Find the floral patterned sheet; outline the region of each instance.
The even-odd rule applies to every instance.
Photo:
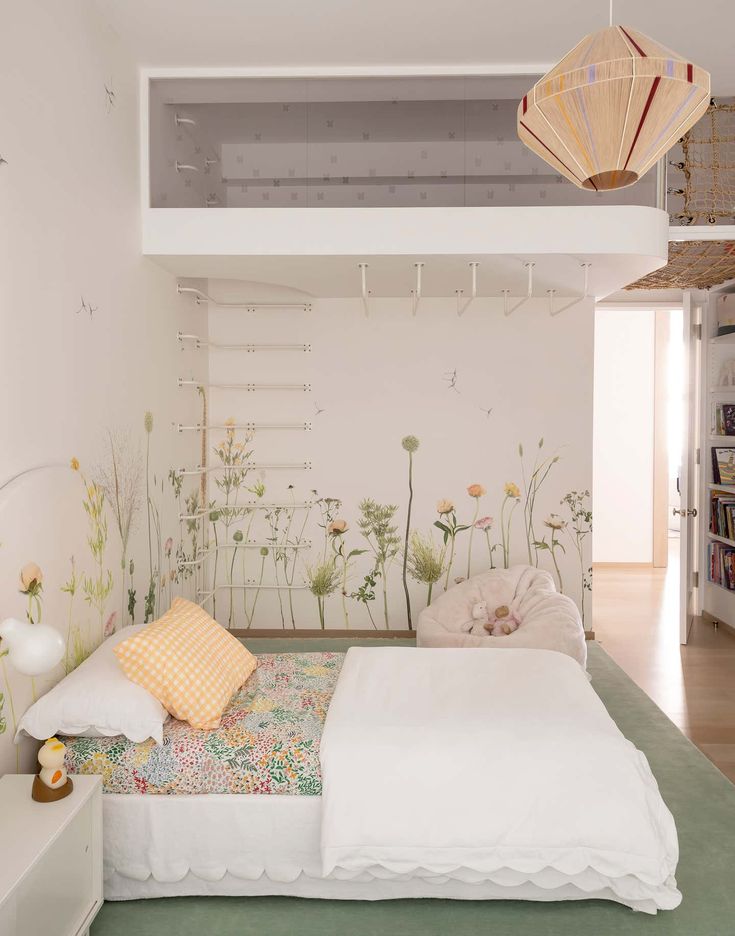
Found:
[[[121,736],[105,738],[67,737],[66,767],[70,773],[102,775],[104,793],[171,794],[229,793],[321,795],[319,748],[324,720],[344,658],[343,652],[264,654],[258,656],[258,669],[231,701],[216,730],[198,730],[171,717],[164,726],[164,743],[160,747],[151,740],[136,744]]]

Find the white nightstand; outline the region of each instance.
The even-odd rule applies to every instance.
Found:
[[[32,775],[5,775],[0,781],[0,936],[81,936],[87,932],[103,901],[102,850],[102,786],[100,776],[73,776],[73,793],[58,802],[38,803],[31,799]]]

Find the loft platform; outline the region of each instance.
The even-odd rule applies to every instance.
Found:
[[[665,265],[668,257],[669,220],[666,212],[646,206],[623,206],[383,208],[291,208],[210,210],[205,208],[144,208],[142,244],[144,254],[179,277],[236,280],[278,285],[311,297],[361,297],[364,285],[372,298],[410,295],[416,291],[418,264],[420,297],[471,297],[474,275],[477,298],[527,295],[529,264],[533,264],[534,296],[581,297],[586,279],[588,295],[599,300]]]

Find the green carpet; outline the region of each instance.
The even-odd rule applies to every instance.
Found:
[[[92,928],[92,936],[256,936],[424,936],[446,934],[453,936],[617,936],[654,933],[664,936],[728,936],[735,933],[735,787],[695,748],[598,645],[589,644],[589,666],[595,688],[623,733],[645,752],[678,828],[681,854],[677,878],[684,900],[678,909],[651,917],[605,901],[572,902],[546,904],[516,901],[468,902],[441,900],[411,900],[372,902],[323,901],[288,898],[177,898],[105,904]],[[263,640],[247,642],[255,652],[344,649],[349,641],[325,639],[306,642]]]

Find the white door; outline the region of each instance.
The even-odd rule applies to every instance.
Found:
[[[702,357],[702,308],[692,303],[691,294],[685,291],[683,306],[683,338],[685,369],[687,384],[683,410],[682,454],[680,476],[680,642],[686,645],[693,618],[698,612],[698,526],[700,518],[699,499],[699,476],[700,466],[697,462],[697,448],[699,441],[700,394]]]

